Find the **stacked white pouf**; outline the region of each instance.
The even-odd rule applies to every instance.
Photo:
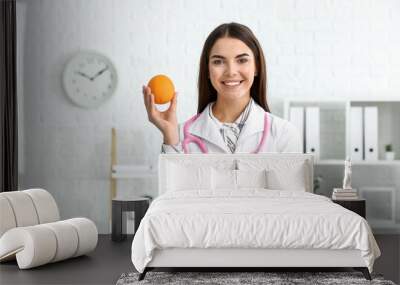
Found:
[[[43,189],[28,189],[30,190],[7,192],[0,193],[0,214],[1,218],[0,229],[0,261],[7,261],[16,258],[18,265],[20,269],[27,269],[45,264],[83,255],[95,249],[98,239],[98,232],[95,224],[90,220],[86,218],[76,218],[60,221],[59,211],[56,203],[50,193]]]

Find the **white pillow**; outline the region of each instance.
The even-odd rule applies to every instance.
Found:
[[[167,191],[181,191],[197,189],[211,189],[212,185],[212,168],[209,166],[199,166],[183,164],[175,163],[169,163],[168,168],[167,187]]]
[[[223,169],[219,169],[213,168],[212,172],[213,174],[213,189],[218,191],[225,190],[236,190],[244,188],[267,188],[267,181],[266,170],[239,170]]]
[[[306,162],[307,161],[294,159],[281,159],[277,158],[271,159],[261,159],[256,158],[252,159],[242,159],[238,160],[238,166],[240,170],[253,171],[265,169],[266,171],[266,189],[279,190],[307,191],[311,182],[308,178],[310,170]]]
[[[222,169],[212,168],[212,172],[213,188],[215,190],[236,190],[237,186],[236,185],[236,170],[230,169]]]
[[[307,172],[308,170],[304,162],[297,164],[293,164],[290,168],[278,169],[268,169],[267,174],[267,181],[268,181],[267,185],[268,189],[279,190],[302,191],[306,191],[308,183],[307,178],[308,173]]]
[[[236,171],[237,177],[237,187],[238,189],[245,188],[267,188],[267,171],[264,169],[260,170],[238,170]]]

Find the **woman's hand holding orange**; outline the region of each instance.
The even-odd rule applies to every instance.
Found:
[[[149,86],[143,86],[143,94],[144,102],[147,112],[149,121],[155,125],[162,133],[164,137],[164,143],[174,145],[179,143],[178,123],[176,114],[177,98],[177,94],[175,91],[169,107],[166,111],[161,112],[156,108],[155,103],[155,98]]]

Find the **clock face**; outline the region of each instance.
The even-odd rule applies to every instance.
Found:
[[[80,52],[67,63],[64,71],[63,78],[64,89],[71,100],[80,107],[90,108],[94,108],[99,106],[113,95],[117,85],[117,75],[115,67],[109,59],[103,55],[92,52]]]

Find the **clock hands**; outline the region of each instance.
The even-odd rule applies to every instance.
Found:
[[[76,71],[74,72],[90,80],[92,80],[92,78],[84,73],[79,71]]]
[[[94,76],[90,78],[92,81],[106,71],[109,67],[107,66],[101,70],[94,75]]]
[[[88,75],[80,71],[75,71],[75,73],[92,81],[102,74],[107,70],[108,70],[109,67],[107,65],[106,67],[99,71],[93,76],[91,77]]]

